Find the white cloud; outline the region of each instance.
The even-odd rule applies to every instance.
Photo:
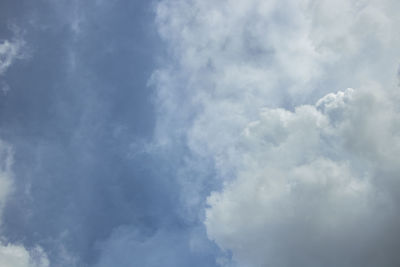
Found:
[[[389,88],[398,83],[395,74],[397,69],[399,54],[394,44],[399,43],[399,37],[395,32],[397,20],[391,19],[385,10],[393,10],[385,2],[373,1],[368,5],[351,5],[346,1],[336,1],[337,8],[328,5],[330,1],[251,1],[222,1],[217,4],[213,1],[181,1],[162,1],[156,10],[160,32],[170,49],[171,63],[156,72],[153,80],[158,88],[158,95],[161,114],[158,133],[160,139],[174,128],[176,133],[180,134],[179,128],[187,128],[187,123],[195,121],[190,142],[197,140],[214,140],[221,147],[220,142],[227,143],[232,137],[231,133],[241,129],[250,121],[255,119],[261,107],[292,107],[299,104],[312,103],[327,93],[349,87],[360,88],[377,80],[382,87]],[[343,25],[338,29],[323,13],[335,12],[342,16]],[[203,136],[195,137],[199,132],[195,127],[212,130],[201,131]],[[198,144],[207,148],[208,144]],[[384,34],[390,28],[392,32]]]
[[[26,45],[17,27],[14,26],[10,28],[14,31],[15,37],[11,40],[0,40],[0,78],[4,75],[8,68],[13,64],[16,59],[20,59],[27,56],[26,50],[22,48]],[[0,79],[0,89],[5,96],[8,92],[10,90],[10,86],[4,81]]]
[[[400,124],[396,75],[400,56],[399,20],[396,12],[400,7],[400,3],[390,0],[340,1],[264,1],[252,0],[235,1],[163,0],[157,7],[157,21],[161,36],[169,48],[169,60],[165,67],[154,73],[153,82],[158,88],[159,121],[155,138],[163,144],[182,136],[192,152],[202,158],[212,159],[223,188],[209,197],[205,221],[209,237],[223,249],[232,251],[234,260],[242,266],[398,266],[400,259],[397,252],[398,245],[400,196],[398,176],[400,163]],[[202,198],[196,182],[187,198]],[[356,88],[339,91],[349,87]]]
[[[22,39],[18,38],[16,39],[11,41],[7,40],[0,41],[0,75],[5,73],[7,69],[11,66],[15,59],[19,58],[22,56],[21,49],[23,45],[23,43]]]
[[[28,252],[23,246],[13,245],[0,245],[0,267],[47,267],[49,266],[49,262],[46,255],[40,247],[38,247]]]
[[[381,103],[369,92],[355,92],[350,90],[326,96],[315,105],[298,106],[294,112],[278,109],[263,109],[258,121],[250,123],[243,133],[238,146],[239,160],[232,164],[239,164],[236,179],[226,184],[222,192],[214,193],[209,197],[206,223],[209,236],[223,248],[232,250],[236,260],[246,266],[293,266],[297,264],[303,266],[396,266],[397,256],[381,250],[389,246],[393,239],[387,238],[385,230],[400,219],[394,212],[399,206],[398,193],[399,180],[384,172],[398,173],[400,150],[397,142],[400,137],[400,129],[392,124],[400,121],[396,113],[389,113],[391,101]],[[382,253],[386,256],[383,262],[379,257]],[[381,111],[383,104],[387,110]]]

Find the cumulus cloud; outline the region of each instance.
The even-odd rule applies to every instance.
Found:
[[[399,206],[398,199],[398,180],[392,175],[399,172],[396,162],[400,154],[398,142],[400,128],[393,129],[393,123],[400,122],[396,110],[387,111],[394,107],[389,100],[379,104],[369,93],[347,91],[325,96],[315,105],[298,106],[293,112],[280,109],[264,109],[260,114],[260,119],[249,124],[242,133],[242,139],[239,143],[240,165],[235,180],[226,184],[222,192],[214,193],[208,198],[209,207],[206,221],[209,237],[214,240],[222,247],[232,250],[236,259],[245,266],[294,266],[298,264],[304,266],[396,266],[400,260],[394,251],[399,229],[393,229],[400,219],[397,212]],[[380,112],[384,103],[387,110]],[[388,228],[393,230],[389,235]]]
[[[398,176],[400,124],[396,72],[398,68],[400,36],[397,32],[400,23],[395,12],[400,7],[398,2],[389,0],[381,1],[231,1],[163,0],[157,7],[157,21],[160,34],[169,48],[169,62],[154,74],[153,81],[158,91],[159,120],[155,138],[164,144],[179,137],[185,141],[191,152],[201,159],[211,159],[223,189],[208,196],[205,222],[209,238],[214,241],[224,250],[233,251],[233,261],[222,261],[221,265],[259,266],[398,266],[400,259],[397,252],[398,245],[400,197]],[[197,198],[206,199],[199,188]]]

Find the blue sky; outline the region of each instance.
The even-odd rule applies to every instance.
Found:
[[[152,3],[137,1],[116,1],[112,3],[44,1],[33,3],[26,1],[3,1],[1,9],[2,38],[6,40],[21,38],[24,44],[19,55],[1,79],[11,89],[1,96],[1,126],[2,140],[12,145],[14,152],[14,191],[9,197],[3,215],[3,230],[8,242],[22,244],[30,249],[38,244],[45,250],[53,266],[110,266],[100,263],[101,255],[109,253],[101,247],[108,247],[107,241],[120,229],[129,229],[141,240],[153,237],[160,231],[165,231],[165,244],[154,244],[146,250],[147,255],[134,243],[128,244],[125,252],[109,250],[114,253],[132,254],[133,259],[122,260],[119,266],[146,266],[145,262],[153,253],[170,254],[172,258],[184,253],[181,265],[212,262],[213,250],[192,257],[185,245],[188,241],[186,230],[189,226],[178,213],[179,205],[175,203],[178,194],[169,162],[164,162],[160,155],[137,154],[135,143],[151,142],[155,119],[155,114],[152,96],[155,90],[148,86],[148,81],[159,57],[164,53],[154,27]],[[175,238],[179,240],[179,248],[169,249],[176,244]]]
[[[0,266],[32,267],[187,266],[306,267],[333,266],[352,267],[399,266],[400,200],[399,182],[400,130],[398,80],[400,36],[398,14],[400,4],[393,0],[328,1],[192,0],[126,1],[2,0],[0,7]]]

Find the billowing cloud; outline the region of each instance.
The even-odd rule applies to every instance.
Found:
[[[397,1],[228,1],[223,2],[188,0],[172,1],[164,0],[157,7],[157,20],[160,33],[169,49],[169,63],[154,73],[153,80],[158,89],[159,119],[156,137],[162,145],[178,137],[184,140],[192,153],[203,159],[211,160],[223,189],[212,193],[208,196],[205,223],[209,237],[223,249],[233,252],[233,261],[222,261],[221,265],[259,266],[398,266],[400,259],[398,255],[400,193],[398,179],[400,124],[396,73],[398,68],[400,37],[397,31],[400,23],[395,12],[400,7]],[[205,200],[204,193],[200,188],[195,195],[192,190],[189,196]]]
[[[399,171],[398,167],[400,128],[393,125],[400,122],[394,103],[387,99],[376,100],[378,96],[368,93],[348,90],[324,97],[315,105],[298,106],[293,112],[280,109],[265,109],[261,111],[259,120],[252,122],[244,129],[241,140],[238,144],[239,161],[234,162],[239,165],[235,180],[226,184],[222,192],[214,193],[208,198],[209,207],[206,221],[209,237],[214,240],[222,247],[232,250],[236,259],[245,266],[294,266],[298,264],[304,266],[396,266],[400,260],[395,252],[399,230],[396,226],[400,218],[397,213],[399,206],[398,180],[395,174]]]

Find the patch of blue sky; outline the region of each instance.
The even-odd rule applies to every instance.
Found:
[[[25,43],[26,57],[16,60],[1,77],[10,89],[0,99],[0,138],[12,146],[14,151],[14,191],[9,197],[3,213],[2,233],[7,242],[22,244],[29,250],[38,245],[47,253],[51,266],[159,266],[213,266],[219,250],[206,236],[201,220],[187,220],[181,199],[182,189],[176,179],[176,166],[187,152],[179,142],[166,153],[143,151],[143,146],[152,140],[156,117],[153,98],[155,89],[147,85],[151,75],[164,51],[154,25],[153,2],[143,1],[5,1],[0,3],[0,38],[6,40],[14,38],[16,30]]]

